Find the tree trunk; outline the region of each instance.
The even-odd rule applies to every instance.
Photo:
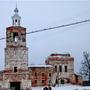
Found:
[[[89,82],[90,80],[90,64],[89,66]]]
[[[89,73],[89,82],[90,80],[90,71]]]

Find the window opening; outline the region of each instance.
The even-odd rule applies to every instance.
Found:
[[[65,72],[67,72],[67,66],[65,66]]]
[[[60,64],[59,68],[59,71],[62,72],[62,66]]]
[[[17,42],[18,40],[18,33],[14,33],[13,36],[14,41]]]
[[[17,67],[14,67],[14,72],[17,72]]]

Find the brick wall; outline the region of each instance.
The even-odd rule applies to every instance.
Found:
[[[48,64],[46,67],[40,66],[42,67],[33,67],[35,66],[29,68],[32,70],[32,81],[31,79],[32,83],[32,86],[44,86],[49,84],[53,71],[53,67],[48,67]]]
[[[64,83],[69,81],[69,76],[72,74],[74,74],[74,58],[69,55],[71,54],[52,54],[49,56],[48,57],[45,62],[46,62],[47,65],[52,65],[54,68],[54,73],[56,73],[56,78],[55,77],[54,75],[55,80],[56,79],[58,76],[59,83],[63,82],[61,81],[64,80]]]

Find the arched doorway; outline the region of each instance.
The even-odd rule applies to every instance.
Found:
[[[62,78],[61,80],[61,84],[64,84],[64,80]]]

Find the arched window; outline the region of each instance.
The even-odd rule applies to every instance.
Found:
[[[17,22],[17,19],[15,19],[15,22]]]

